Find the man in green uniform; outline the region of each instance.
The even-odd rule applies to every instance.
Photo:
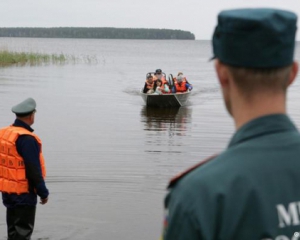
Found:
[[[165,200],[166,218],[163,236],[164,240],[295,240],[300,238],[300,134],[286,113],[286,94],[288,86],[293,82],[297,74],[298,66],[294,59],[295,38],[297,17],[293,12],[273,9],[237,9],[222,11],[218,16],[218,23],[213,36],[213,46],[216,72],[218,77],[226,107],[235,122],[236,130],[226,150],[220,154],[187,171],[171,181],[169,187],[169,193]]]

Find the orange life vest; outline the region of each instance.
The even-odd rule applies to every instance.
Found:
[[[16,141],[20,135],[29,135],[34,137],[37,141],[40,146],[40,156],[39,156],[42,173],[44,179],[46,175],[46,170],[45,165],[44,158],[42,154],[42,143],[39,137],[35,134],[22,127],[9,126],[4,128],[0,129],[0,192],[13,193],[19,194],[24,193],[28,193],[29,191],[28,181],[26,177],[26,173],[25,168],[24,161],[17,151],[16,145]]]
[[[175,82],[176,91],[179,92],[186,92],[187,91],[186,84],[186,80],[184,80],[179,84],[175,78],[174,82]]]
[[[150,89],[148,90],[153,89],[154,85],[154,80],[151,84],[147,81],[145,81],[146,85],[147,85],[147,89]]]

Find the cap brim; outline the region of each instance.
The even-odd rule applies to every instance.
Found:
[[[214,56],[212,57],[208,60],[209,62],[217,58],[215,57],[217,56]]]

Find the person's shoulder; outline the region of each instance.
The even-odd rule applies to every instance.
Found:
[[[231,151],[224,151],[222,154],[216,155],[211,159],[204,164],[202,164],[190,171],[179,179],[178,179],[176,183],[169,187],[175,187],[180,188],[189,186],[188,188],[192,187],[192,186],[200,188],[203,187],[212,189],[217,186],[220,186],[219,182],[222,182],[222,186],[226,189],[226,184],[231,182],[231,180],[237,176],[235,168],[239,169],[241,167],[236,165],[239,161],[239,157],[234,155]]]
[[[223,173],[223,169],[227,167],[228,164],[224,164],[225,162],[223,161],[227,158],[225,157],[224,154],[224,153],[217,156],[210,161],[205,164],[204,165],[197,168],[187,176],[187,180],[193,181],[194,180],[205,180],[206,178],[206,181],[214,175],[219,175],[219,176]]]
[[[35,137],[33,135],[27,134],[23,134],[19,136],[19,140],[21,138],[22,139],[31,140],[35,140]]]
[[[206,175],[211,176],[210,172],[215,169],[215,165],[217,164],[218,166],[218,162],[219,156],[215,155],[212,156],[207,158],[190,167],[174,176],[170,181],[167,188],[171,189],[176,187],[177,188],[183,185],[190,185],[197,182],[201,181],[206,178]]]
[[[28,144],[37,144],[37,141],[35,137],[31,135],[23,134],[24,135],[20,135],[17,140],[17,143]]]
[[[217,155],[213,155],[203,160],[181,172],[174,176],[170,181],[168,187],[169,188],[173,187],[175,185],[181,180],[193,171],[194,171],[198,168],[202,167],[205,164],[209,162],[214,159]]]
[[[231,174],[229,170],[230,168],[228,164],[224,164],[224,158],[223,154],[222,154],[215,157],[201,165],[201,164],[185,174],[182,175],[177,181],[172,184],[169,184],[169,192],[165,201],[165,203],[168,207],[175,200],[183,204],[188,208],[193,208],[193,206],[187,203],[191,203],[194,201],[200,202],[201,201],[205,201],[208,199],[212,200],[216,196],[225,192],[230,185],[230,181],[227,176]]]

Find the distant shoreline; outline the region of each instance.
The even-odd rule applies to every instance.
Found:
[[[195,35],[189,31],[166,29],[154,29],[132,28],[99,28],[69,27],[42,28],[41,28],[17,27],[19,28],[0,28],[0,37],[12,37],[35,38],[74,38],[97,39],[132,39],[155,40],[195,40]]]

